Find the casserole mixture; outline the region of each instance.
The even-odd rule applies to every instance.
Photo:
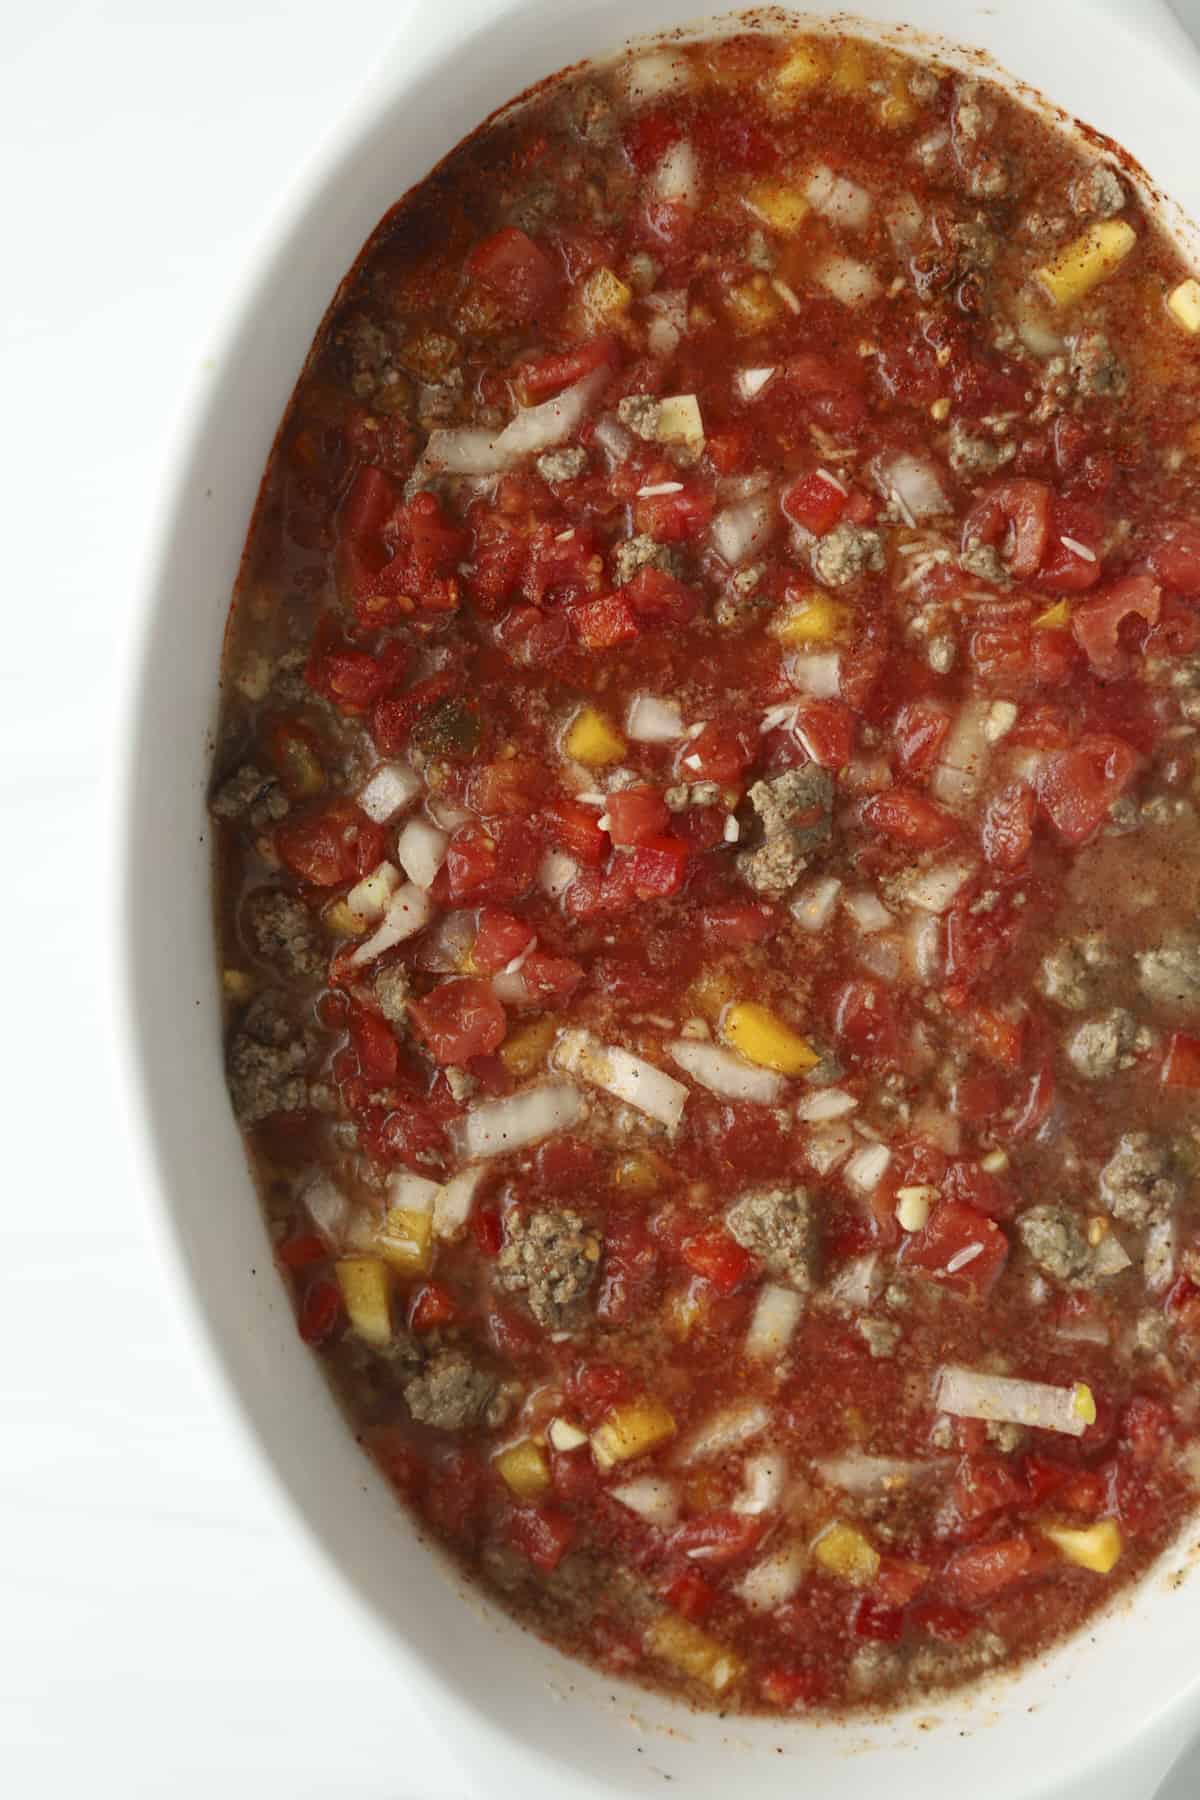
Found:
[[[991,85],[847,40],[741,36],[568,74],[473,136],[382,221],[320,330],[269,463],[231,618],[213,799],[229,1077],[303,1335],[323,1359],[362,1442],[433,1535],[516,1614],[572,1653],[719,1709],[837,1708],[910,1698],[1026,1656],[1077,1626],[1161,1551],[1195,1501],[1200,1327],[1199,530],[1196,399],[1200,291],[1110,155],[1057,133]]]

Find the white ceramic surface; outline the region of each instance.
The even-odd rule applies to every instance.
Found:
[[[869,1726],[819,1727],[698,1719],[562,1661],[487,1609],[463,1602],[354,1449],[311,1361],[296,1340],[289,1310],[272,1271],[223,1090],[209,927],[204,792],[216,662],[227,596],[262,463],[292,381],[329,295],[384,208],[480,117],[528,81],[582,55],[614,48],[626,34],[690,19],[693,8],[663,0],[562,0],[552,9],[479,3],[423,25],[379,73],[262,249],[210,384],[180,443],[175,499],[155,558],[129,776],[129,912],[124,922],[137,1064],[131,1105],[147,1104],[156,1169],[196,1321],[228,1375],[231,1394],[322,1549],[393,1634],[408,1686],[444,1717],[459,1755],[478,1770],[520,1771],[525,1793],[657,1792],[666,1776],[705,1796],[751,1782],[760,1794],[911,1795],[951,1782],[982,1800],[1030,1800],[1115,1759],[1200,1679],[1200,1587],[1152,1578],[1124,1613],[1035,1670],[978,1698]],[[1192,54],[1155,6],[1014,3],[976,12],[941,0],[874,6],[874,17],[955,31],[1126,144],[1188,209],[1200,216],[1200,184],[1192,151]],[[1133,1768],[1114,1795],[1138,1793]]]

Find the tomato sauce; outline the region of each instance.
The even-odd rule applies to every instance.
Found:
[[[230,617],[212,801],[230,1083],[302,1337],[322,1360],[366,1451],[436,1538],[512,1612],[572,1654],[710,1708],[781,1713],[899,1703],[1019,1661],[1076,1628],[1160,1553],[1196,1502],[1200,1318],[1200,965],[1196,735],[1200,720],[1200,495],[1196,492],[1199,292],[1120,161],[1061,134],[992,85],[849,38],[744,35],[571,72],[499,115],[387,214],[337,295],[301,376],[266,472]]]

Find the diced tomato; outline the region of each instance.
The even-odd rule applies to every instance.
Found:
[[[994,1117],[1003,1107],[1006,1095],[1005,1083],[997,1072],[972,1065],[957,1075],[953,1084],[952,1109],[955,1115],[966,1123],[980,1124]]]
[[[395,1081],[399,1062],[399,1046],[392,1028],[380,1014],[357,1005],[351,1015],[349,1025],[351,1042],[357,1057],[359,1071],[370,1084],[385,1088]]]
[[[327,1277],[317,1277],[306,1289],[298,1314],[298,1329],[303,1341],[315,1346],[327,1340],[337,1325],[342,1315],[341,1293],[337,1282]]]
[[[1061,686],[1072,675],[1080,659],[1078,646],[1069,631],[1040,629],[1031,631],[1030,673],[1032,681],[1041,686]]]
[[[1176,522],[1165,527],[1149,553],[1148,560],[1154,573],[1164,586],[1173,592],[1195,596],[1200,594],[1200,523],[1185,520]]]
[[[1055,1083],[1052,1071],[1046,1066],[1033,1075],[1024,1101],[1021,1105],[1008,1132],[1009,1137],[1015,1141],[1034,1135],[1044,1122],[1052,1107],[1055,1091]]]
[[[894,841],[912,849],[937,848],[950,842],[957,834],[957,823],[917,789],[896,786],[872,798],[862,807],[862,819],[867,826]]]
[[[555,846],[586,866],[598,867],[606,861],[610,850],[610,839],[598,823],[600,813],[598,808],[560,798],[549,805],[544,814],[548,835]]]
[[[504,968],[528,947],[535,935],[528,923],[497,907],[485,905],[480,910],[476,935],[471,951],[471,965],[481,975],[493,974]]]
[[[512,756],[474,765],[469,772],[466,789],[467,805],[484,817],[506,816],[523,817],[535,809],[545,791],[545,769],[536,758],[525,756]]]
[[[1175,658],[1193,655],[1200,647],[1200,611],[1166,592],[1161,599],[1159,621],[1148,633],[1142,648],[1145,659],[1166,657]]]
[[[840,1045],[857,1059],[863,1061],[894,1062],[899,1052],[899,1034],[893,999],[882,984],[866,978],[860,978],[846,983],[836,991],[833,1007],[833,1029]]]
[[[410,663],[410,650],[395,640],[390,638],[375,656],[355,647],[345,639],[332,616],[326,613],[319,621],[314,633],[305,672],[305,680],[317,692],[347,713],[361,713],[393,690],[400,682]]]
[[[318,887],[330,887],[356,881],[376,867],[383,855],[384,832],[352,802],[342,798],[300,816],[288,818],[276,828],[275,843],[281,862],[303,881]]]
[[[869,1641],[885,1643],[898,1643],[904,1634],[905,1617],[902,1608],[884,1605],[873,1595],[864,1595],[855,1603],[851,1616],[851,1629],[855,1637]]]
[[[539,1356],[545,1346],[540,1331],[529,1316],[493,1303],[486,1316],[486,1326],[493,1349],[500,1358],[512,1362],[520,1363]]]
[[[1008,897],[989,911],[972,912],[973,898],[968,894],[956,901],[946,916],[946,974],[950,981],[965,990],[983,979],[996,968],[1018,937],[1029,915]]]
[[[657,165],[670,147],[684,136],[687,128],[686,122],[674,108],[662,105],[635,111],[625,131],[624,142],[627,153],[638,172],[645,174]]]
[[[752,727],[731,721],[713,720],[705,724],[704,729],[681,749],[678,760],[678,775],[680,780],[691,782],[714,781],[722,785],[737,783],[756,758],[759,749],[758,734]]]
[[[1021,1065],[1025,1033],[1025,1020],[1008,1016],[991,1008],[977,1006],[972,1014],[971,1025],[976,1043],[985,1055],[1008,1068],[1017,1068]]]
[[[916,699],[902,706],[892,725],[891,735],[901,773],[914,777],[927,775],[934,767],[950,726],[950,713],[935,702]]]
[[[735,1241],[721,1225],[714,1225],[683,1242],[681,1253],[684,1261],[693,1272],[704,1277],[722,1297],[731,1294],[755,1274],[757,1266],[751,1254]]]
[[[449,841],[443,873],[447,897],[455,904],[471,900],[515,901],[534,886],[541,853],[537,835],[527,820],[497,820],[485,827],[470,824],[460,827]]]
[[[871,1587],[872,1597],[881,1605],[893,1608],[907,1607],[925,1587],[929,1581],[930,1569],[927,1565],[901,1559],[885,1554],[880,1557],[880,1568]]]
[[[1037,585],[1047,592],[1063,594],[1081,592],[1091,589],[1102,576],[1101,554],[1105,529],[1103,519],[1095,508],[1083,502],[1058,499],[1053,506],[1046,552],[1037,576]]]
[[[672,1609],[693,1622],[698,1622],[708,1615],[716,1601],[717,1592],[698,1568],[693,1566],[686,1569],[669,1581],[663,1592],[663,1598]]]
[[[606,1221],[603,1268],[596,1308],[597,1316],[606,1323],[617,1324],[644,1316],[656,1295],[659,1282],[660,1247],[651,1234],[643,1214],[610,1214]]]
[[[1093,732],[1081,738],[1073,748],[1053,752],[1042,765],[1038,783],[1039,802],[1061,837],[1071,845],[1083,844],[1100,827],[1113,804],[1130,784],[1142,760],[1129,744],[1115,736]]]
[[[1130,619],[1138,619],[1151,627],[1156,624],[1160,613],[1161,589],[1149,575],[1137,574],[1125,578],[1077,605],[1071,614],[1074,635],[1096,672],[1104,679],[1114,679],[1128,673],[1131,659],[1122,644],[1122,630]]]
[[[507,1028],[506,1015],[489,982],[473,977],[444,981],[422,999],[409,1002],[408,1016],[418,1035],[435,1061],[444,1065],[462,1066],[472,1057],[490,1054],[503,1041]]]
[[[748,1554],[763,1537],[772,1521],[765,1515],[754,1515],[721,1510],[708,1513],[686,1521],[671,1532],[670,1545],[672,1552],[709,1567],[722,1567]]]
[[[497,1256],[503,1244],[503,1229],[499,1213],[494,1206],[476,1207],[471,1213],[469,1223],[471,1233],[481,1254],[488,1256]]]
[[[842,517],[846,507],[847,495],[842,485],[818,470],[800,477],[785,490],[780,503],[786,516],[796,524],[817,536],[822,536],[833,528]]]
[[[1003,1220],[1013,1216],[1021,1202],[1020,1193],[1012,1183],[1004,1180],[997,1174],[984,1169],[971,1157],[958,1157],[951,1162],[944,1177],[943,1190],[946,1198],[961,1202],[993,1219]]]
[[[324,1241],[312,1232],[291,1235],[276,1246],[275,1255],[280,1266],[295,1272],[327,1260],[329,1253]]]
[[[629,857],[632,885],[637,894],[644,897],[666,898],[677,894],[684,885],[690,853],[687,845],[674,836],[662,835],[643,839]]]
[[[535,949],[528,956],[522,965],[520,972],[528,998],[526,1004],[538,1005],[565,1001],[584,980],[585,972],[581,965],[570,958],[552,956],[543,951]]]
[[[485,1497],[487,1477],[479,1456],[466,1450],[456,1449],[441,1457],[431,1468],[424,1498],[425,1511],[432,1524],[453,1541],[471,1542],[478,1534]]]
[[[541,1574],[550,1574],[555,1570],[575,1539],[576,1527],[569,1515],[558,1509],[547,1507],[522,1507],[515,1510],[510,1521],[509,1536],[511,1544],[529,1559]]]
[[[715,503],[713,493],[690,484],[677,492],[658,494],[644,494],[636,499],[634,511],[636,529],[662,543],[681,543],[699,537],[711,520]]]
[[[708,459],[718,474],[728,475],[746,472],[752,465],[754,450],[754,437],[747,428],[734,425],[707,431],[705,448]]]
[[[620,790],[608,796],[605,809],[608,820],[608,833],[614,845],[633,846],[647,842],[665,832],[671,818],[660,792],[645,786]]]
[[[967,1456],[960,1462],[950,1491],[953,1503],[963,1521],[975,1521],[998,1511],[1025,1504],[1029,1494],[1022,1479],[1004,1459],[996,1456]]]
[[[546,353],[522,364],[516,375],[522,399],[525,404],[535,404],[579,381],[600,367],[619,364],[620,352],[618,340],[609,333],[571,346],[567,350]]]
[[[994,1221],[972,1207],[956,1201],[943,1201],[935,1208],[923,1230],[906,1239],[899,1256],[907,1267],[928,1275],[972,1301],[982,1301],[991,1292],[1007,1261],[1009,1246],[1005,1233]]]
[[[779,379],[771,391],[771,398],[775,400],[774,387],[781,389],[780,399],[787,405],[794,395],[802,400],[806,412],[817,424],[838,436],[847,436],[856,431],[866,415],[867,405],[858,383],[858,372],[839,368],[829,359],[817,353],[805,351],[791,357],[781,370]]]
[[[454,693],[458,684],[456,678],[446,670],[415,684],[399,695],[379,701],[374,707],[371,717],[371,734],[378,748],[386,754],[396,755],[406,749],[417,725],[436,707]]]
[[[339,565],[343,586],[352,602],[358,622],[364,629],[403,623],[419,610],[438,612],[454,611],[458,604],[457,564],[465,547],[465,535],[448,517],[435,494],[420,492],[407,502],[399,500],[379,470],[360,470],[339,518]]]
[[[600,1362],[573,1362],[569,1370],[565,1384],[565,1397],[569,1406],[589,1431],[598,1426],[607,1413],[630,1393],[630,1381],[625,1371],[616,1365]]]
[[[1034,1564],[1033,1547],[1027,1538],[1018,1536],[970,1546],[958,1551],[949,1559],[944,1572],[944,1585],[951,1598],[965,1605],[976,1606],[985,1604],[1027,1576]]]
[[[1042,482],[1021,478],[1006,478],[992,484],[979,498],[968,513],[963,530],[964,547],[974,542],[999,546],[1013,576],[1018,580],[1027,580],[1036,573],[1043,560],[1050,528],[1052,490]]]
[[[688,587],[667,571],[648,565],[638,570],[619,590],[619,594],[628,603],[637,619],[645,625],[686,625],[698,614],[702,603],[697,591]]]
[[[764,1671],[759,1680],[759,1692],[771,1707],[783,1711],[792,1711],[822,1701],[828,1692],[828,1681],[818,1669],[777,1665]]]
[[[580,643],[587,649],[596,651],[610,649],[632,642],[640,636],[640,627],[627,600],[621,592],[602,596],[570,607],[567,615]]]
[[[855,717],[841,700],[810,698],[801,699],[796,708],[795,733],[812,760],[822,767],[838,770],[851,760],[854,745]]]
[[[1031,851],[1038,796],[1025,781],[1015,781],[1000,790],[989,799],[984,811],[980,828],[981,842],[985,858],[995,868],[1010,874],[1026,866]]]
[[[964,1608],[937,1601],[923,1601],[909,1612],[909,1621],[915,1629],[941,1643],[961,1643],[974,1634],[979,1625],[978,1615]]]
[[[1171,1414],[1165,1403],[1143,1394],[1135,1394],[1128,1402],[1121,1417],[1120,1434],[1122,1445],[1136,1465],[1143,1468],[1150,1468],[1159,1461],[1169,1440],[1171,1429]]]
[[[467,260],[467,277],[483,286],[502,306],[507,321],[514,324],[544,320],[557,298],[560,279],[546,252],[524,232],[509,225],[475,246]]]
[[[458,1312],[453,1296],[444,1285],[435,1281],[423,1283],[414,1295],[408,1316],[409,1328],[420,1333],[452,1322]]]
[[[763,941],[778,929],[780,921],[772,908],[764,902],[742,901],[713,902],[704,908],[703,925],[706,938],[716,944],[735,947],[741,947]]]
[[[1200,1089],[1200,1037],[1177,1031],[1170,1034],[1161,1071],[1161,1081],[1165,1086],[1195,1091]]]

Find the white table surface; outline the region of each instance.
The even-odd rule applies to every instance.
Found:
[[[148,507],[184,370],[204,358],[225,298],[295,164],[368,73],[380,46],[402,33],[412,0],[191,0],[10,4],[0,10],[0,254],[5,272],[0,339],[0,493],[5,496],[0,574],[0,812],[5,923],[4,1175],[0,1211],[0,1785],[17,1800],[76,1794],[272,1800],[479,1800],[429,1726],[410,1707],[385,1648],[334,1583],[317,1583],[173,1319],[146,1216],[153,1201],[128,1174],[124,1122],[106,1080],[109,1024],[101,981],[103,894],[111,852],[107,786],[115,694]],[[1200,28],[1200,0],[1181,0],[1180,11]]]

